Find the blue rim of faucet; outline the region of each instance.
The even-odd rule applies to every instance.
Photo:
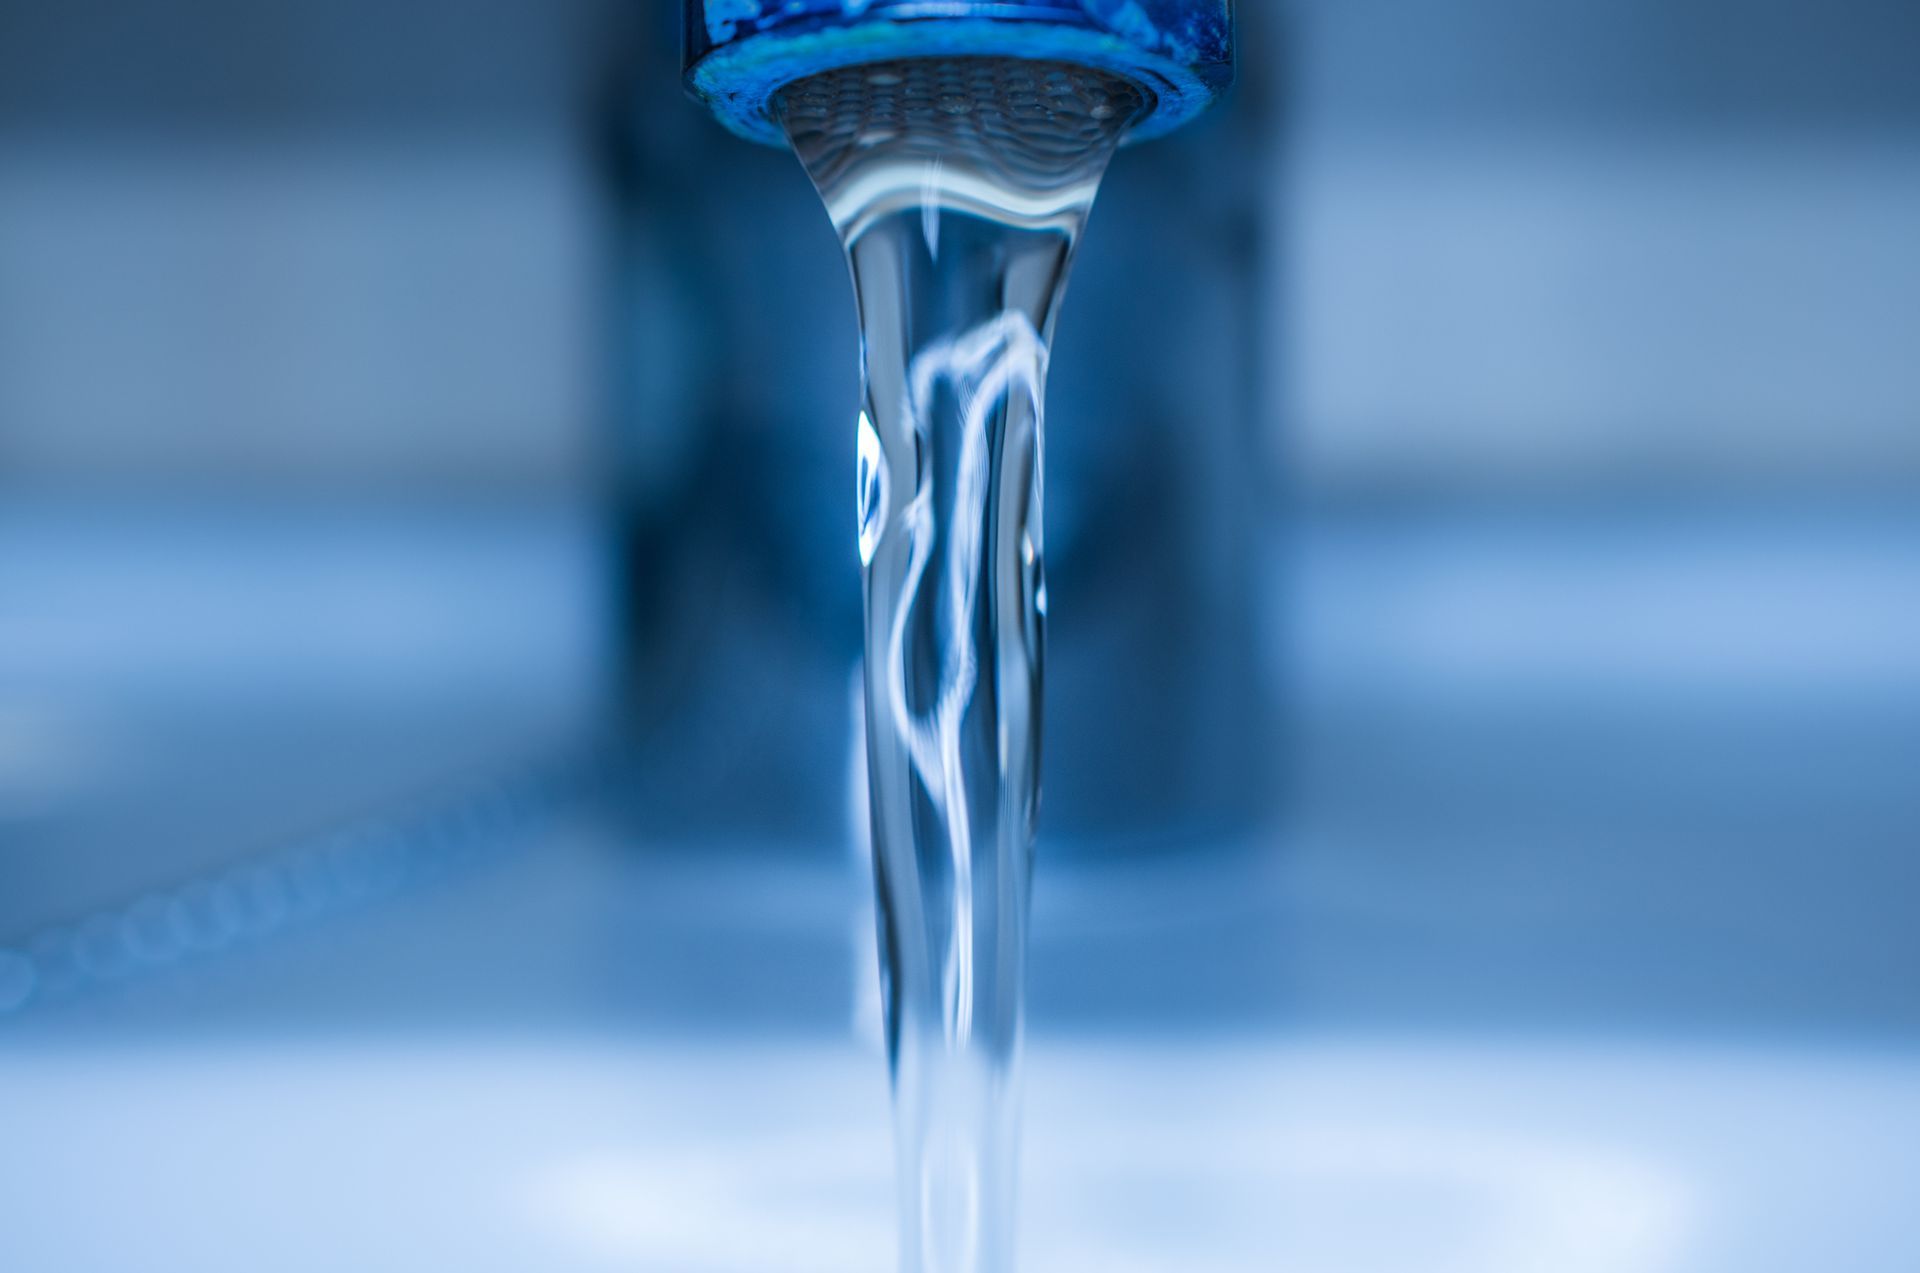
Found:
[[[694,0],[689,6],[687,86],[730,130],[750,140],[781,147],[787,144],[770,108],[779,89],[814,74],[882,61],[933,56],[1001,56],[1073,63],[1107,71],[1134,82],[1150,98],[1150,108],[1129,132],[1128,141],[1146,140],[1173,130],[1200,113],[1226,89],[1232,78],[1230,9],[1224,0],[1188,4],[1190,25],[1185,34],[1153,23],[1135,0],[1109,6],[1117,16],[1104,24],[1089,16],[1088,7],[1058,8],[1042,3],[941,3],[870,0],[858,18],[837,2],[828,12],[795,13],[802,5],[791,4],[762,19],[753,3],[742,12],[737,0]]]

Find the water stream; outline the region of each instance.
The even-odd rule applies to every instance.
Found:
[[[1018,1091],[1031,856],[1038,790],[1046,590],[1043,563],[1043,402],[1051,334],[1076,243],[1111,155],[1145,102],[1128,82],[1087,68],[1003,58],[927,58],[849,68],[800,81],[777,101],[782,125],[826,204],[851,263],[862,332],[864,403],[858,422],[858,542],[865,573],[865,708],[884,1002],[895,1099],[903,1270],[909,1273],[1004,1273],[1012,1267]]]

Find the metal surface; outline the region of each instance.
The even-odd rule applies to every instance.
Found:
[[[1113,72],[1139,84],[1153,103],[1131,133],[1132,141],[1161,135],[1188,121],[1222,93],[1232,79],[1233,16],[1230,0],[998,0],[991,3],[930,3],[926,0],[808,0],[778,5],[751,0],[688,0],[686,11],[686,84],[731,129],[747,139],[773,145],[786,144],[768,111],[771,98],[781,87],[811,75],[851,66],[910,57],[1003,56],[1075,63]]]

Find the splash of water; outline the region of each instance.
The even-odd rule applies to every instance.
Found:
[[[789,88],[777,102],[780,119],[838,228],[852,268],[862,328],[865,406],[857,428],[859,546],[865,574],[868,761],[887,1031],[895,1094],[903,1269],[928,1273],[999,1273],[1012,1267],[1015,1139],[1032,836],[1037,802],[1045,607],[1042,524],[1043,402],[1050,336],[1076,242],[1111,154],[1144,101],[1128,82],[1083,68],[1001,58],[947,58],[876,64],[820,75]]]

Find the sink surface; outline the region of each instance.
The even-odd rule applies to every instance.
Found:
[[[1174,1043],[1115,1038],[1040,1041],[1029,1056],[1023,1235],[1027,1269],[1468,1273],[1720,1273],[1909,1270],[1920,1250],[1910,1182],[1920,1178],[1920,1057],[1852,1052],[1308,1038]],[[891,1267],[889,1151],[881,1058],[834,1042],[667,1043],[560,1038],[522,1041],[180,1042],[139,1050],[46,1042],[0,1055],[1,1268],[65,1270],[464,1270],[885,1271]]]

